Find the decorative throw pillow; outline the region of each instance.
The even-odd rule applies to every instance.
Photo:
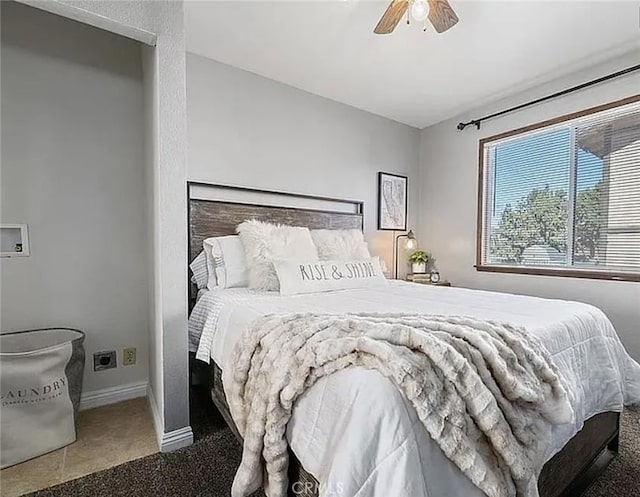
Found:
[[[191,281],[196,285],[199,290],[206,289],[208,285],[209,275],[207,264],[207,260],[206,255],[204,249],[191,263],[189,267],[192,272],[192,276]]]
[[[279,281],[274,268],[273,262],[277,259],[301,259],[309,261],[318,261],[317,251],[311,237],[308,228],[272,224],[256,220],[249,220],[240,224],[237,229],[244,248],[249,271],[249,288],[258,290],[277,291],[279,287]]]
[[[203,243],[207,256],[207,263],[209,270],[209,279],[207,287],[210,291],[216,288],[248,287],[248,267],[246,261],[244,247],[238,235],[224,236],[207,238]]]
[[[291,295],[339,290],[383,285],[387,284],[378,257],[369,258],[347,261],[336,261],[276,260],[274,264],[279,281],[281,295]]]
[[[348,260],[363,259],[371,257],[365,240],[361,230],[353,229],[343,229],[337,230],[322,229],[318,230],[311,230],[311,235],[318,252],[318,256],[320,260]]]

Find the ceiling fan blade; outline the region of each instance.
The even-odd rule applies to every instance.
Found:
[[[408,0],[393,0],[386,10],[382,17],[375,28],[373,33],[380,34],[388,34],[392,32],[408,9],[409,4]]]
[[[459,20],[456,14],[447,0],[428,0],[430,11],[428,17],[437,32],[441,33],[453,27]]]

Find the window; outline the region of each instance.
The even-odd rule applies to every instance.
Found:
[[[478,270],[532,274],[558,275],[640,281],[640,95],[628,99],[481,140],[480,145],[480,189],[478,226]]]

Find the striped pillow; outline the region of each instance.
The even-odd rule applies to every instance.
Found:
[[[196,285],[199,290],[205,289],[208,287],[209,277],[209,273],[207,265],[207,261],[204,249],[191,263],[189,267],[192,273],[191,281]]]
[[[226,236],[214,237],[206,239],[203,243],[207,257],[207,262],[209,273],[209,282],[207,286],[210,290],[218,288],[248,287],[248,269],[246,261],[244,247],[239,236],[235,235]]]

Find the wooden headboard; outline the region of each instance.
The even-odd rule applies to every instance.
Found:
[[[225,185],[219,185],[195,182],[188,182],[188,217],[189,235],[188,260],[189,264],[201,251],[203,240],[209,237],[235,234],[237,225],[246,220],[253,219],[296,226],[303,226],[313,229],[364,229],[364,202],[293,193],[272,191]],[[196,292],[190,284],[190,300],[194,301]]]

